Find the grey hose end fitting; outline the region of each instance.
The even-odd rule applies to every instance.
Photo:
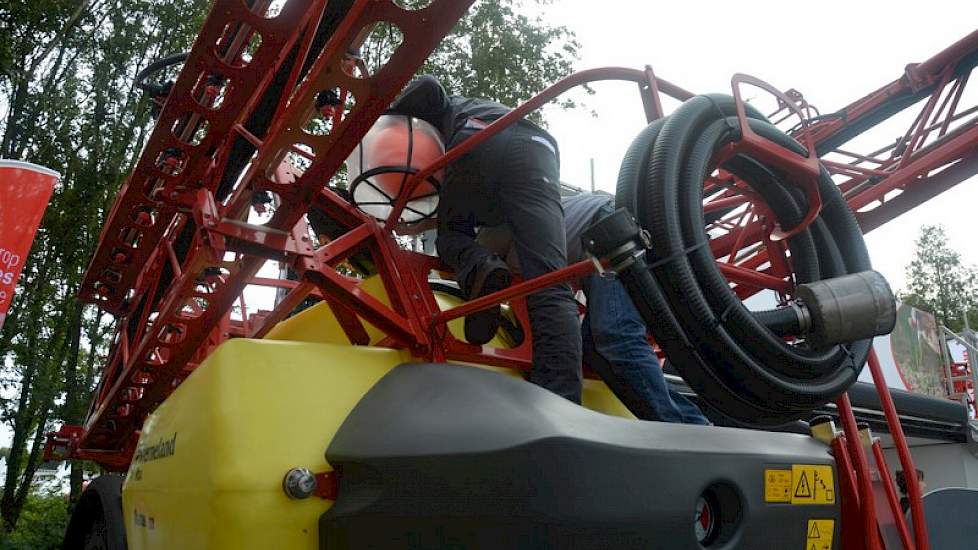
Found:
[[[896,318],[896,300],[886,279],[877,271],[869,270],[861,272],[800,285],[796,288],[796,296],[810,315],[811,328],[806,337],[810,344],[817,349],[887,334],[894,329]]]

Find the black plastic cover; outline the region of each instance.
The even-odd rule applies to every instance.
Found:
[[[923,501],[928,540],[931,550],[961,550],[978,548],[978,490],[967,488],[941,488],[924,495]],[[908,509],[906,517],[912,528],[911,514]]]
[[[694,526],[698,499],[705,494],[713,511],[716,528],[704,548],[804,548],[809,519],[835,519],[834,547],[838,547],[838,500],[832,505],[771,504],[764,501],[765,468],[790,469],[792,464],[834,464],[825,446],[806,436],[729,428],[682,425],[622,419],[587,410],[527,382],[481,368],[439,364],[404,364],[391,371],[362,399],[344,422],[326,452],[327,461],[341,472],[337,501],[320,519],[320,547],[331,550],[350,548],[442,548],[701,549]]]

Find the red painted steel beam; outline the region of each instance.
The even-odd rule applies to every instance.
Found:
[[[870,114],[887,103],[906,97],[911,96],[923,87],[934,83],[941,77],[943,72],[958,65],[964,58],[978,50],[978,31],[975,31],[922,63],[909,65],[904,75],[837,111],[837,117],[827,118],[818,122],[813,125],[813,137],[816,143],[824,142],[849,126],[860,123],[862,118]]]
[[[100,243],[86,274],[79,296],[116,315],[127,313],[139,296],[134,296],[127,302],[127,294],[134,290],[137,273],[158,250],[157,245],[176,214],[178,208],[187,203],[186,191],[195,189],[200,182],[218,180],[213,176],[214,164],[204,157],[211,148],[229,146],[226,137],[232,125],[243,123],[250,115],[257,99],[270,83],[274,74],[312,16],[313,1],[295,0],[287,3],[279,15],[269,19],[254,13],[239,0],[216,0],[175,83],[139,160],[120,192],[100,236]],[[233,23],[242,23],[261,36],[261,44],[248,63],[241,60],[241,48],[231,51],[223,60],[214,47]],[[198,101],[200,79],[213,74],[220,75],[231,81],[219,109],[212,109]],[[198,116],[207,126],[206,134],[197,143],[180,140],[173,129],[192,116]],[[157,164],[171,149],[185,156],[182,170],[176,174],[165,173]],[[133,216],[140,210],[154,212],[154,222],[149,226],[137,224]],[[122,274],[119,284],[108,280],[105,275],[108,268]],[[114,257],[121,252],[127,256],[120,263]],[[154,182],[163,182],[163,188],[153,191]]]
[[[856,211],[879,199],[887,193],[911,183],[918,177],[947,164],[955,161],[972,152],[978,142],[978,125],[974,125],[959,135],[944,143],[939,147],[920,155],[904,168],[889,176],[870,188],[848,199],[849,206],[852,210]]]
[[[962,58],[978,50],[978,29],[956,42],[947,48],[922,63],[909,65],[905,71],[911,81],[919,85],[933,82],[946,67],[953,66]]]
[[[716,264],[721,273],[730,281],[746,285],[760,289],[771,289],[786,293],[791,292],[794,286],[792,282],[757,270],[740,267],[736,265],[717,260]]]
[[[856,218],[865,234],[873,230],[948,190],[978,173],[978,153],[973,153],[937,173],[929,176],[920,177],[907,184],[900,195],[886,201],[873,209],[856,213]]]
[[[304,214],[313,197],[320,192],[365,133],[468,7],[470,1],[438,0],[422,10],[406,11],[387,1],[360,0],[355,3],[294,94],[289,105],[269,129],[249,170],[241,180],[249,187],[238,190],[228,207],[219,207],[220,219],[235,218],[249,208],[253,190],[271,190],[282,199],[267,228],[289,231]],[[199,234],[185,264],[184,274],[174,281],[159,310],[154,330],[143,338],[111,390],[87,422],[82,448],[121,451],[147,414],[181,382],[186,364],[194,358],[204,340],[219,326],[249,280],[255,276],[266,260],[248,255],[235,262],[222,262],[223,252],[213,247],[205,232]],[[398,26],[403,36],[403,42],[380,72],[362,79],[345,76],[340,69],[348,44],[364,30],[382,20]],[[318,91],[340,86],[356,94],[357,103],[341,124],[326,136],[305,135],[304,129]],[[330,270],[323,270],[317,282],[342,296],[354,296],[357,307],[366,308],[368,320],[407,340],[424,339],[400,314],[390,315],[384,306],[358,289],[348,289],[343,279]],[[292,182],[274,182],[267,176],[283,161],[282,152],[301,140],[312,145],[315,159],[306,171]],[[217,264],[228,271],[227,277],[210,296],[195,291],[196,279],[204,268]],[[208,50],[213,26],[222,28],[226,23],[222,17],[235,12],[222,10],[224,3],[218,1],[197,44]],[[309,6],[297,0],[288,3],[276,21],[288,20],[287,15],[303,10],[303,18],[294,19],[287,30],[296,36],[301,32]],[[133,376],[151,375],[153,383],[143,386],[142,397],[132,403],[127,400]],[[167,343],[161,336],[161,328],[184,326],[181,342]],[[207,300],[207,307],[194,318],[188,318],[188,300]],[[226,137],[231,130],[230,122],[222,135]],[[265,45],[254,54],[257,60]]]

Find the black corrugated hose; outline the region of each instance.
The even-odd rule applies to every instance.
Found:
[[[799,334],[795,311],[785,308],[752,313],[732,291],[717,267],[708,243],[703,210],[703,183],[713,169],[711,158],[719,148],[741,137],[732,97],[720,95],[694,96],[667,118],[651,123],[633,142],[622,163],[617,190],[617,204],[627,208],[650,234],[651,248],[640,267],[622,271],[621,278],[660,346],[688,383],[707,403],[740,422],[769,427],[807,417],[814,408],[836,397],[854,383],[867,358],[871,340],[862,340],[824,350],[813,350],[802,341],[788,344],[782,336]],[[818,183],[823,203],[820,215],[810,226],[788,240],[792,268],[798,284],[871,269],[861,231],[839,191],[823,167]],[[782,228],[790,229],[803,219],[807,206],[802,190],[776,169],[741,154],[722,165],[761,195]],[[748,106],[748,122],[756,133],[789,150],[807,156],[807,149],[766,121],[763,116]]]

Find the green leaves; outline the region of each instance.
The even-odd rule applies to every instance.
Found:
[[[916,307],[933,312],[940,323],[955,331],[959,331],[964,327],[966,311],[972,328],[978,327],[978,271],[975,267],[963,265],[959,253],[949,247],[944,227],[940,225],[926,225],[921,228],[920,235],[916,242],[916,254],[906,271],[908,279],[908,291],[900,296],[902,300]]]
[[[141,139],[150,123],[147,100],[132,86],[136,71],[160,56],[189,48],[210,2],[203,0],[40,0],[0,4],[0,145],[0,158],[22,159],[53,168],[64,176],[47,210],[20,283],[10,316],[0,337],[0,382],[16,394],[3,402],[2,418],[14,431],[0,511],[8,528],[16,524],[37,458],[37,437],[62,420],[77,422],[87,406],[95,374],[107,351],[108,319],[92,306],[80,311],[75,297],[111,202],[142,145]]]
[[[561,26],[550,26],[540,17],[530,17],[519,12],[522,3],[515,0],[478,1],[420,70],[418,74],[431,74],[438,78],[452,94],[491,99],[509,106],[518,105],[573,71],[580,46],[571,31]],[[394,45],[385,31],[375,31],[364,45],[362,51],[365,60],[372,71],[378,69],[378,61],[389,58]],[[430,3],[423,0],[404,0],[399,3],[409,8],[421,7]],[[577,107],[573,101],[563,100],[559,104],[566,108]],[[530,117],[540,122],[538,113]]]

